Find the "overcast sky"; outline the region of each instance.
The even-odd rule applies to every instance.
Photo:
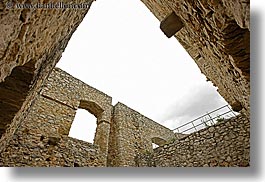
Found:
[[[224,99],[220,96],[211,82],[206,82],[206,77],[202,75],[198,67],[174,37],[168,39],[159,28],[160,23],[144,4],[139,1],[109,0],[97,0],[92,4],[91,8],[83,21],[73,35],[60,61],[57,66],[79,79],[105,93],[113,98],[113,105],[119,101],[167,127],[173,129],[181,123],[187,122],[207,112],[227,104]],[[92,128],[93,133],[96,127],[95,118],[88,118],[90,114],[85,111],[78,111],[70,136],[85,140],[88,136],[90,141],[93,135],[87,128]]]

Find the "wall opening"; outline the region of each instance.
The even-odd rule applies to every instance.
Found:
[[[92,114],[85,109],[78,109],[76,112],[76,114],[70,130],[69,135],[71,137],[81,140],[91,143],[93,143],[93,142],[95,135],[97,124],[97,118]]]
[[[158,137],[154,137],[150,140],[152,140],[152,148],[154,149],[161,146],[165,145],[167,143],[166,140],[163,139]]]
[[[154,143],[152,143],[152,148],[154,149],[159,147],[160,146]]]
[[[32,84],[34,77],[35,66],[33,61],[31,61],[26,64],[22,66],[18,66],[13,69],[11,74],[4,81],[0,83],[0,138],[5,132],[8,127],[11,123],[13,119],[17,112],[21,109],[22,105],[25,100],[32,85]]]

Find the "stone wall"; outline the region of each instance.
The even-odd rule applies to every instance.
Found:
[[[65,105],[75,110],[79,108],[86,109],[97,118],[97,125],[96,134],[94,139],[94,143],[98,145],[102,152],[104,152],[107,156],[108,146],[108,142],[110,126],[112,111],[112,98],[104,93],[94,88],[89,86],[81,81],[73,77],[69,74],[63,71],[58,68],[56,68],[51,74],[41,92],[42,96],[53,100],[53,101],[62,105]],[[70,127],[65,130],[69,131]],[[70,114],[65,112],[64,114]]]
[[[46,136],[39,134],[32,133],[32,132],[23,130],[18,132],[14,135],[9,147],[7,148],[5,152],[1,154],[0,162],[0,166],[15,167],[27,166],[36,167],[105,167],[104,157],[96,146],[89,143],[65,136],[55,137]]]
[[[20,125],[21,121],[24,120],[29,110],[36,95],[39,91],[44,81],[49,75],[55,65],[59,60],[69,40],[74,32],[85,16],[93,0],[78,0],[74,3],[86,3],[89,7],[86,9],[32,9],[23,8],[19,9],[15,7],[17,1],[13,3],[13,7],[6,7],[7,3],[12,1],[5,0],[0,2],[0,62],[0,92],[1,98],[0,107],[1,111],[0,118],[0,132],[1,138],[0,153],[6,147],[16,130]],[[47,0],[46,3],[53,2],[57,2],[72,3],[72,0],[54,1]],[[27,3],[36,3],[36,1],[31,0],[27,0]],[[24,3],[26,1],[18,1]]]
[[[36,67],[42,66],[42,62],[49,57],[56,47],[56,45],[62,43],[66,45],[71,36],[87,12],[89,7],[94,0],[78,0],[74,3],[83,3],[89,5],[87,9],[59,9],[53,8],[47,9],[41,8],[37,9],[33,8],[17,8],[16,4],[22,3],[26,4],[36,5],[37,1],[33,0],[14,1],[11,8],[6,4],[13,1],[4,0],[0,2],[0,25],[1,23],[0,32],[1,32],[0,39],[0,60],[1,58],[0,67],[0,83],[12,72],[10,71],[17,66],[21,66],[33,59],[36,63]],[[73,0],[47,0],[45,1],[39,1],[39,3],[62,2],[66,4],[73,3]]]
[[[153,152],[152,142],[158,145],[162,145],[175,139],[175,134],[169,129],[155,122],[121,103],[117,103],[114,107],[111,129],[109,146],[108,161],[108,166],[135,166],[136,156],[140,154],[144,154]]]
[[[208,80],[218,87],[219,92],[232,107],[235,111],[241,111],[249,118],[250,106],[249,98],[250,92],[250,45],[250,34],[249,29],[250,17],[250,1],[240,0],[182,0],[141,0],[162,23],[164,19],[173,12],[178,16],[184,26],[174,35],[177,39],[187,51],[194,60],[200,69],[202,73],[206,76]]]
[[[218,166],[227,167],[236,166],[245,167],[250,165],[250,124],[249,120],[245,117],[241,115],[231,119],[223,121],[215,125],[191,134],[174,142],[170,143],[158,148],[154,149],[154,153],[150,154],[141,155],[137,156],[137,161],[136,166],[163,167],[194,167],[198,166],[211,167]]]
[[[120,167],[131,166],[137,167],[142,166],[165,166],[169,167],[188,166],[249,166],[250,148],[249,140],[250,134],[250,122],[243,114],[230,120],[225,120],[215,125],[189,135],[180,135],[144,116],[138,112],[121,103],[119,103],[114,106],[110,105],[113,98],[89,86],[60,69],[55,68],[39,93],[35,98],[25,118],[16,129],[14,134],[0,155],[0,166],[86,166],[90,167],[103,166],[118,166]],[[82,108],[86,109],[97,117],[97,128],[93,144],[68,137],[68,136],[77,108]],[[154,143],[161,146],[153,150],[152,144]]]
[[[111,102],[112,98],[101,92],[89,86],[56,67],[45,83],[39,95],[35,99],[25,119],[23,120],[13,136],[9,145],[1,154],[1,165],[7,166],[11,166],[15,165],[19,166],[23,165],[36,166],[66,166],[70,166],[75,163],[80,166],[106,166],[106,162],[108,147],[108,143],[112,110]],[[75,113],[78,108],[82,108],[86,109],[97,117],[97,128],[94,141],[94,145],[66,137],[68,136]],[[56,140],[56,144],[51,145],[49,139]],[[17,158],[21,159],[22,163],[18,160],[14,163]],[[76,161],[72,161],[76,154]],[[11,155],[17,157],[7,157]],[[22,159],[26,155],[26,160]],[[47,156],[50,156],[48,160]]]
[[[17,129],[9,144],[1,154],[0,165],[3,166],[107,166],[135,166],[135,157],[139,154],[151,153],[153,151],[152,142],[160,146],[175,139],[175,134],[169,129],[157,123],[135,111],[121,103],[116,104],[113,108],[111,104],[112,98],[105,94],[89,86],[60,69],[56,67],[45,82],[39,94],[35,98],[30,109],[25,118]],[[71,126],[78,108],[86,109],[97,117],[97,127],[93,145],[86,142],[81,141],[68,137]],[[108,158],[108,164],[106,163]]]

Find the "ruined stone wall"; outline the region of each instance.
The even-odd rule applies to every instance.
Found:
[[[135,166],[135,157],[140,154],[144,154],[153,152],[152,142],[161,146],[175,139],[175,134],[169,129],[157,123],[135,111],[121,103],[116,104],[114,108],[111,104],[112,98],[105,94],[89,86],[60,69],[56,67],[45,82],[40,93],[36,97],[26,117],[20,124],[7,147],[1,153],[0,166],[107,166]],[[79,140],[68,137],[71,126],[78,108],[86,109],[97,117],[97,127],[93,145]]]
[[[51,74],[41,92],[44,97],[49,98],[60,104],[65,105],[75,110],[79,108],[86,109],[97,118],[97,125],[96,134],[94,139],[94,143],[98,145],[102,151],[107,155],[108,147],[108,142],[110,126],[111,119],[112,113],[112,98],[104,93],[94,88],[89,86],[83,82],[73,77],[69,74],[65,72],[58,68],[56,68]]]
[[[40,93],[36,98],[31,106],[26,118],[23,120],[13,136],[10,143],[1,154],[0,165],[5,166],[74,166],[106,166],[106,162],[108,146],[108,142],[110,129],[110,122],[112,110],[111,97],[89,86],[56,67],[45,83]],[[80,107],[86,109],[97,117],[97,129],[94,141],[94,145],[68,137],[72,122],[74,119],[76,109]]]
[[[41,94],[43,96],[51,99],[55,101],[68,106],[74,109],[81,108],[86,109],[97,117],[98,120],[101,121],[110,122],[112,111],[112,98],[106,94],[90,86],[67,73],[59,68],[55,68],[46,81],[42,89]],[[90,103],[86,103],[86,101],[89,102]]]
[[[162,21],[173,12],[177,15],[183,24],[183,28],[178,31],[175,35],[177,39],[187,51],[194,60],[202,72],[214,85],[218,87],[218,91],[233,108],[236,111],[242,110],[243,113],[249,117],[250,107],[249,97],[250,93],[250,51],[249,47],[250,37],[249,29],[250,17],[250,0],[235,0],[231,1],[227,0],[158,0],[141,0],[159,20]]]
[[[191,134],[185,137],[174,142],[155,149],[154,148],[154,153],[150,154],[141,155],[137,156],[137,166],[162,167],[191,167],[202,166],[206,167],[221,166],[225,167],[236,166],[244,167],[250,165],[250,124],[249,120],[245,117],[241,115],[232,119],[225,120],[215,125]]]
[[[100,152],[97,146],[91,144],[74,138],[64,136],[56,137],[47,136],[39,134],[32,133],[31,131],[20,130],[14,134],[13,139],[10,144],[6,149],[1,155],[0,162],[0,166],[15,167],[29,166],[34,167],[105,167],[104,156]]]
[[[40,67],[43,61],[50,56],[57,44],[64,42],[66,45],[72,33],[73,33],[87,12],[89,7],[94,0],[78,0],[74,3],[81,3],[89,5],[87,9],[60,9],[52,8],[48,9],[42,8],[37,9],[35,8],[21,8],[15,7],[18,3],[36,5],[37,2],[47,4],[51,2],[55,3],[58,2],[62,2],[66,4],[70,4],[74,2],[70,0],[51,0],[41,1],[29,0],[13,1],[5,0],[0,3],[0,43],[1,41],[0,48],[0,82],[2,82],[11,72],[14,67],[23,65],[33,59],[36,63],[36,67]]]
[[[116,104],[113,108],[111,104],[111,97],[89,86],[65,72],[57,68],[55,68],[45,83],[41,91],[32,104],[28,113],[10,140],[9,145],[1,152],[0,162],[0,166],[86,166],[90,167],[103,166],[165,166],[169,167],[186,166],[249,166],[250,148],[249,140],[250,134],[250,121],[243,115],[237,117],[199,131],[189,135],[185,135],[178,139],[176,138],[176,134],[169,129],[153,121],[121,103]],[[92,144],[68,137],[71,125],[77,108],[82,108],[86,109],[97,117],[97,128],[94,141],[94,144]],[[159,144],[159,148],[153,149],[152,143]]]
[[[153,151],[152,142],[157,144],[162,145],[166,143],[175,139],[174,133],[169,129],[159,124],[144,116],[123,104],[119,103],[114,106],[114,108],[111,129],[109,147],[108,162],[108,166],[135,166],[136,155],[154,152]]]
[[[109,165],[134,166],[138,160],[137,155],[144,151],[151,152],[150,138],[159,143],[169,139],[165,134],[151,137],[147,134],[154,131],[147,131],[147,127],[140,127],[143,120],[136,119],[137,117],[144,118],[129,109],[125,112],[117,112],[123,117],[128,119],[128,123],[119,120],[119,115],[112,117],[114,123],[111,130],[111,145],[108,142],[111,118],[111,98],[73,78],[64,72],[57,69],[52,75],[40,94],[41,87],[55,65],[59,60],[71,36],[86,14],[89,9],[28,9],[6,8],[7,0],[0,1],[0,94],[1,98],[0,107],[0,132],[2,136],[0,141],[1,165],[23,165],[17,161],[29,153],[30,157],[23,159],[28,165],[32,165],[39,161],[36,165],[57,165],[58,159],[48,159],[44,157],[32,157],[43,155],[43,145],[49,147],[55,144],[48,139],[55,140],[58,148],[54,147],[50,149],[56,151],[65,146],[75,144],[79,150],[81,146],[79,142],[66,137],[70,127],[75,111],[78,107],[86,109],[97,117],[97,133],[93,142],[99,146],[98,150],[93,146],[87,145],[87,149],[91,148],[101,155],[106,161],[107,151],[109,151]],[[249,118],[249,97],[250,93],[249,86],[249,1],[237,0],[233,1],[219,0],[159,0],[142,0],[146,5],[160,21],[164,20],[167,16],[173,12],[179,17],[184,26],[174,35],[177,39],[188,52],[208,79],[218,86],[218,91],[235,110],[242,110]],[[78,0],[74,3],[86,3],[91,4],[94,0]],[[70,161],[64,157],[65,165],[73,165]],[[128,132],[128,138],[124,138],[126,133],[121,132],[121,128]],[[139,142],[125,142],[129,140],[139,139]],[[71,156],[69,149],[65,148],[67,156]],[[87,165],[100,165],[102,161],[97,164],[88,162]],[[249,135],[243,135],[244,140],[249,140]],[[239,119],[237,125],[241,127],[241,119]],[[37,1],[29,0],[26,3],[33,3]],[[63,0],[66,3],[71,3],[71,0]],[[42,108],[39,103],[46,103],[42,106],[48,106]],[[250,126],[247,122],[242,128]],[[62,115],[65,120],[57,119]],[[97,159],[102,158],[95,154]],[[123,125],[129,127],[123,129]],[[108,150],[108,146],[114,146]],[[82,161],[82,155],[78,160]],[[51,119],[46,121],[46,117]],[[61,108],[56,110],[57,106]],[[52,2],[47,0],[46,3]],[[151,122],[147,119],[147,123]]]
[[[55,65],[59,60],[67,44],[73,33],[81,22],[86,14],[93,0],[78,0],[74,3],[85,3],[89,5],[87,9],[26,9],[28,8],[20,9],[16,8],[14,2],[12,7],[6,7],[7,3],[12,1],[5,0],[0,2],[0,76],[0,92],[1,98],[0,107],[1,111],[0,118],[0,133],[2,136],[0,142],[0,152],[5,149],[16,130],[20,125],[21,121],[25,119],[35,97],[43,83],[50,73]],[[74,1],[68,0],[60,1],[60,2],[71,3]],[[31,0],[26,2],[33,4],[38,2]],[[54,1],[47,0],[46,3],[59,1]],[[25,1],[14,1],[17,2],[25,3]]]

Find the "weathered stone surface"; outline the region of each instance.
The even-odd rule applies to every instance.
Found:
[[[245,167],[250,165],[250,154],[249,156],[250,149],[249,145],[251,140],[249,140],[250,134],[247,129],[250,128],[250,122],[246,117],[242,116],[238,116],[233,118],[228,121],[223,121],[218,124],[191,134],[183,138],[162,147],[156,148],[153,153],[147,154],[139,154],[137,157],[137,161],[136,165],[141,167],[145,166],[154,167],[183,167],[192,166],[194,167],[199,166],[204,167],[208,166],[212,167],[217,166],[225,167],[236,166]],[[226,122],[231,122],[236,124],[230,129],[229,128],[230,134],[223,132],[227,130]],[[215,135],[211,135],[213,131]],[[240,137],[234,137],[236,136],[242,136]],[[201,135],[196,135],[198,133]]]
[[[49,137],[48,140],[48,144],[50,145],[54,145],[54,146],[58,144],[60,140],[60,138],[58,137]]]
[[[57,68],[55,68],[48,79],[45,82],[42,89],[36,97],[25,119],[21,122],[14,135],[9,146],[5,150],[1,156],[2,164],[0,161],[1,166],[22,166],[26,165],[33,166],[73,166],[73,163],[69,164],[69,156],[74,157],[72,152],[76,150],[76,152],[80,151],[80,154],[74,154],[79,156],[77,163],[76,161],[74,166],[106,166],[106,162],[112,110],[112,106],[111,104],[112,98],[101,92],[89,86],[65,72]],[[74,119],[76,109],[80,107],[86,109],[97,117],[98,126],[95,136],[94,145],[88,143],[73,139],[67,137]],[[6,157],[11,153],[16,153],[16,157],[22,155],[20,151],[25,151],[29,145],[31,149],[28,154],[29,155],[38,156],[31,158],[26,157],[29,162],[23,161],[23,164],[19,161],[13,164],[14,158]],[[66,150],[61,150],[57,153],[54,153],[48,157],[45,152],[49,152],[49,150],[55,150],[60,149],[61,146]],[[65,156],[62,161],[60,158],[59,156]],[[86,150],[89,154],[84,154]],[[70,145],[71,141],[75,142]],[[36,163],[35,158],[39,161]],[[82,143],[86,143],[83,147]]]
[[[36,66],[41,66],[44,57],[48,57],[57,44],[64,40],[67,36],[68,40],[73,32],[82,20],[88,9],[59,9],[53,8],[47,9],[41,8],[37,9],[33,8],[19,8],[15,6],[20,2],[14,2],[12,7],[6,7],[8,2],[13,2],[5,0],[1,3],[0,10],[0,25],[1,23],[0,32],[1,32],[0,39],[0,60],[1,58],[0,67],[0,82],[2,82],[11,72],[14,67],[23,65],[31,60],[37,61]],[[39,3],[62,2],[66,4],[73,3],[69,0],[57,1],[46,0]],[[91,4],[93,0],[79,0],[74,3],[82,3]],[[28,0],[27,4],[36,5],[37,2],[32,0]]]
[[[128,107],[123,104],[119,103],[114,108],[111,104],[111,97],[89,86],[58,68],[55,68],[45,83],[42,89],[36,97],[26,117],[21,123],[20,127],[16,131],[9,146],[5,149],[1,156],[0,164],[4,166],[22,166],[26,165],[33,166],[55,166],[59,165],[66,166],[72,165],[76,166],[105,166],[108,158],[108,166],[135,166],[135,157],[139,154],[143,154],[152,152],[152,142],[159,145],[163,145],[171,141],[175,140],[175,134],[169,129],[153,121]],[[72,152],[68,142],[74,140],[67,137],[73,120],[75,115],[75,110],[80,107],[86,109],[97,117],[97,127],[94,140],[95,150],[89,143],[80,149],[80,142],[76,139],[73,146],[78,151],[82,150],[89,151],[89,156],[94,151],[95,155],[89,159],[86,155],[78,155],[80,161],[69,164],[69,156],[72,156]],[[17,161],[17,156],[22,155],[20,151],[25,151],[27,147],[31,148],[23,162]],[[60,147],[66,149],[50,154],[49,150],[57,151]],[[17,155],[11,158],[7,157],[11,152]],[[94,158],[98,158],[98,161],[92,165]]]
[[[6,0],[0,2],[0,111],[0,135],[2,135],[0,142],[0,166],[106,166],[107,156],[110,166],[249,166],[249,130],[250,63],[249,34],[249,0],[237,0],[233,1],[219,0],[158,0],[141,0],[161,22],[173,11],[181,20],[184,26],[174,35],[192,57],[202,72],[210,80],[217,86],[220,94],[238,111],[245,114],[246,118],[242,116],[232,120],[228,124],[220,123],[210,132],[206,130],[186,136],[174,135],[179,136],[176,142],[157,148],[153,154],[150,146],[152,141],[161,145],[169,142],[170,131],[122,104],[115,106],[117,111],[112,113],[111,98],[97,90],[73,78],[68,74],[58,69],[52,70],[60,58],[71,36],[89,9],[26,9],[6,8]],[[75,112],[78,107],[86,109],[97,117],[97,134],[93,145],[67,137]],[[94,0],[79,0],[74,3],[86,3],[91,4]],[[50,74],[51,75],[42,90],[43,83]],[[59,141],[55,140],[48,140],[52,137],[59,138]],[[64,0],[63,3],[71,3],[71,0]],[[36,1],[28,0],[27,3],[32,3]],[[154,126],[160,129],[155,130]]]
[[[6,95],[5,99],[1,99],[0,108],[5,108],[4,115],[1,109],[0,120],[0,136],[5,132],[0,141],[0,152],[4,149],[7,144],[22,120],[26,117],[26,114],[41,86],[55,65],[59,60],[69,40],[79,24],[87,12],[89,7],[93,0],[79,0],[74,2],[79,3],[85,3],[89,5],[86,9],[55,9],[16,8],[15,5],[20,2],[14,2],[12,8],[7,8],[5,3],[12,2],[5,0],[0,2],[0,61],[0,94]],[[6,89],[12,93],[13,98],[18,98],[11,100],[7,93]],[[28,0],[27,3],[33,4],[37,1]],[[71,3],[73,1],[65,0],[60,2]],[[56,2],[60,1],[52,1],[48,0],[44,3]]]
[[[160,28],[165,34],[168,38],[172,37],[174,35],[184,26],[180,18],[173,12],[172,13],[168,15],[165,19],[161,21]]]
[[[10,166],[8,167],[17,166],[17,167],[24,166],[28,166],[51,167],[101,167],[105,166],[104,160],[104,156],[100,153],[98,147],[89,143],[75,139],[70,137],[62,136],[54,143],[50,143],[52,137],[45,136],[41,142],[37,137],[35,140],[41,143],[37,145],[30,142],[34,141],[29,141],[30,137],[26,141],[27,137],[23,134],[19,132],[15,135],[25,140],[12,140],[11,144],[1,155],[0,162],[0,166]],[[53,137],[53,142],[55,141]]]
[[[152,153],[153,151],[152,142],[160,146],[170,142],[176,139],[175,134],[169,129],[159,124],[128,107],[121,103],[119,103],[114,106],[113,111],[113,118],[112,120],[109,147],[108,166],[136,166],[136,162],[135,162],[137,155],[142,154]]]
[[[232,1],[224,0],[216,1],[200,0],[196,1],[192,0],[162,0],[158,1],[154,0],[141,0],[160,21],[163,21],[173,10],[181,20],[185,26],[174,35],[177,39],[187,51],[194,60],[202,72],[207,78],[207,80],[212,81],[214,85],[218,87],[218,91],[230,105],[239,101],[242,107],[242,111],[248,118],[250,111],[250,104],[249,100],[250,92],[250,51],[249,47],[250,43],[249,20],[250,11],[249,4],[250,6],[249,0],[238,0]]]

